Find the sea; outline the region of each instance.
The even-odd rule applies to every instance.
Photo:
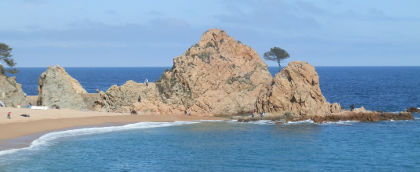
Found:
[[[82,128],[48,133],[33,141],[31,145],[25,148],[0,151],[0,171],[12,172],[27,171],[184,171],[350,171],[420,171],[420,114],[414,114],[416,120],[402,121],[385,121],[372,123],[368,122],[344,121],[316,124],[309,120],[277,125],[270,121],[263,121],[244,123],[233,121],[207,121],[145,122],[120,126]],[[322,92],[329,102],[337,102],[348,109],[351,104],[371,110],[395,112],[403,111],[410,107],[420,107],[420,67],[317,67]],[[143,83],[145,79],[156,81],[167,68],[163,67],[140,68],[66,68],[67,72],[79,81],[88,92],[94,93],[97,89],[105,91],[112,85],[123,85],[128,79]],[[17,82],[21,83],[27,95],[36,95],[39,75],[47,68],[20,68],[20,72],[17,76]],[[272,66],[269,71],[274,75],[279,69]]]

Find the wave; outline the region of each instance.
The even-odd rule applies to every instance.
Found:
[[[296,121],[289,121],[286,123],[284,124],[287,125],[291,125],[306,124],[314,124],[314,121],[310,119],[306,119],[308,120]]]
[[[329,122],[325,122],[320,124],[323,125],[332,125],[330,124],[339,125],[351,125],[352,123],[356,123],[361,121],[350,120],[346,120],[348,121],[343,121]]]
[[[119,131],[123,131],[139,129],[152,128],[164,127],[191,124],[199,123],[199,121],[177,121],[173,122],[143,122],[131,124],[120,126],[100,127],[88,128],[75,129],[48,133],[40,137],[32,142],[29,147],[0,151],[0,157],[5,155],[15,153],[19,151],[37,149],[43,146],[47,146],[51,144],[55,140],[60,138],[69,137],[88,135],[95,134],[100,134],[114,132]]]
[[[272,125],[277,124],[273,121],[269,120],[261,120],[257,121],[253,121],[247,122],[251,124],[262,125]]]
[[[199,120],[197,121],[204,122],[222,122],[226,120]]]

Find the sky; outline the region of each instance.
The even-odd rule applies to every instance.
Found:
[[[183,54],[191,46],[200,40],[202,33],[211,28],[219,28],[225,30],[228,34],[255,49],[261,56],[273,46],[284,48],[292,56],[283,63],[294,60],[306,61],[316,66],[420,66],[420,0],[397,1],[393,0],[224,0],[156,0],[152,1],[138,0],[12,0],[0,0],[0,41],[10,46],[18,67],[45,67],[51,65],[59,65],[67,67],[137,67],[172,66],[172,59]],[[274,62],[265,61],[270,66],[277,66]]]

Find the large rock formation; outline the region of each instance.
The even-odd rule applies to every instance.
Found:
[[[257,98],[262,89],[266,88],[270,83],[272,77],[268,71],[267,66],[255,51],[251,48],[237,41],[222,30],[216,29],[211,29],[202,35],[201,40],[196,44],[190,48],[182,55],[173,60],[173,66],[171,70],[164,73],[161,78],[156,84],[160,95],[163,102],[170,105],[180,105],[196,113],[205,114],[235,114],[244,112],[248,112],[253,109]]]
[[[211,29],[202,35],[201,40],[182,55],[174,59],[172,69],[165,72],[156,83],[152,83],[148,86],[130,81],[120,87],[113,86],[106,92],[101,92],[101,98],[97,102],[103,111],[121,111],[126,112],[132,110],[143,112],[168,113],[182,113],[185,109],[199,115],[235,114],[248,112],[256,108],[258,112],[263,112],[275,114],[284,114],[288,112],[298,117],[310,115],[323,115],[341,111],[340,105],[328,103],[323,96],[319,87],[319,78],[313,66],[303,62],[292,62],[280,73],[273,79],[268,71],[267,66],[254,50],[229,36],[224,31],[217,29]],[[142,102],[137,100],[140,95]]]
[[[201,40],[196,44],[190,48],[182,55],[173,60],[173,66],[171,70],[165,72],[162,76],[156,83],[151,83],[148,88],[142,84],[138,84],[131,81],[120,87],[113,86],[106,92],[101,94],[101,99],[97,101],[102,110],[111,111],[127,111],[130,107],[140,112],[177,113],[181,113],[185,110],[189,110],[195,114],[203,115],[212,114],[235,114],[244,112],[248,112],[254,108],[256,100],[261,90],[266,88],[270,84],[272,77],[268,71],[267,66],[254,50],[229,36],[223,30],[215,29],[211,29],[202,35]],[[142,97],[142,102],[138,104],[137,99],[138,95]]]
[[[21,84],[16,83],[15,77],[11,77],[7,78],[4,74],[0,74],[0,101],[4,103],[6,105],[4,106],[12,107],[16,107],[19,105],[23,106],[26,104],[25,101],[25,94],[22,89]]]
[[[270,87],[259,96],[256,106],[259,113],[263,112],[268,113],[281,115],[287,113],[290,118],[300,118],[313,115],[325,115],[333,113],[340,112],[341,108],[339,104],[332,104],[328,103],[322,94],[319,85],[319,78],[314,67],[304,62],[299,62],[291,62],[279,73],[275,76]]]
[[[43,72],[39,79],[39,85],[38,90],[39,92],[37,104],[39,105],[48,106],[51,108],[62,108],[80,110],[84,110],[88,109],[88,105],[87,100],[89,96],[88,95],[85,89],[81,86],[79,82],[70,76],[65,70],[65,69],[59,66],[48,67],[47,71]]]

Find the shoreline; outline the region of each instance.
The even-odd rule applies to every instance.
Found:
[[[142,122],[164,122],[187,121],[212,120],[226,120],[225,118],[205,116],[186,116],[177,114],[171,115],[150,114],[134,115],[117,113],[97,112],[88,112],[68,110],[34,110],[18,108],[0,108],[0,151],[23,148],[28,147],[35,140],[48,133],[75,129],[86,128],[101,127],[120,126]],[[9,110],[14,114],[30,114],[32,117],[27,118],[15,115],[10,120],[1,114],[6,114]]]

